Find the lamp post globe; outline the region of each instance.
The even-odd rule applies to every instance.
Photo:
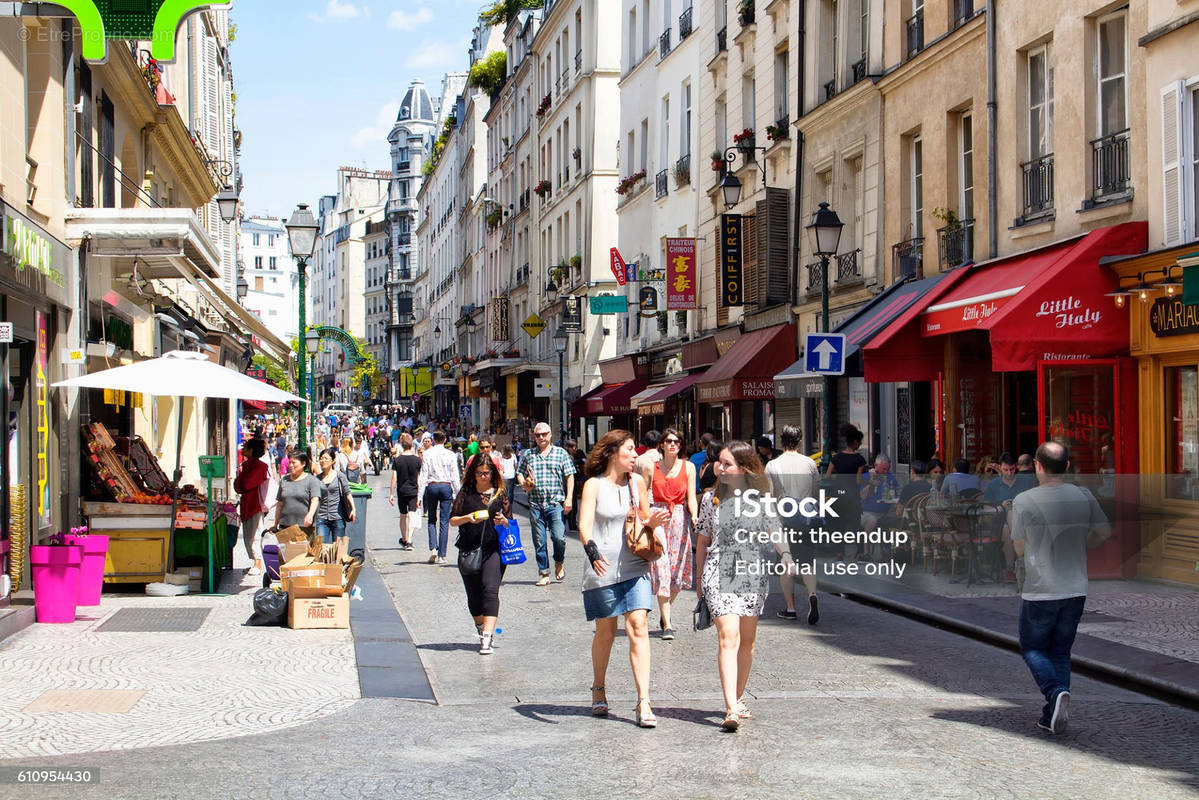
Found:
[[[735,206],[739,203],[742,189],[742,183],[736,175],[730,171],[726,172],[720,183],[721,191],[726,208],[731,208]]]
[[[221,219],[226,223],[232,223],[237,217],[237,212],[239,201],[239,193],[231,186],[225,185],[215,198],[217,203]]]
[[[836,254],[838,247],[843,225],[835,211],[830,208],[828,202],[821,202],[811,221],[805,228],[809,233],[814,253],[822,257],[830,257]]]

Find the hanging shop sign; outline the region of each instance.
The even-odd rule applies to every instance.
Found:
[[[610,251],[611,259],[611,270],[614,275],[618,285],[623,286],[627,283],[627,267],[621,255],[616,247],[612,247]]]
[[[651,286],[644,286],[639,291],[638,303],[641,317],[652,317],[657,315],[659,308],[659,299],[657,290]]]
[[[6,256],[0,259],[0,279],[27,290],[32,294],[42,295],[65,307],[71,307],[64,271],[70,258],[71,249],[51,236],[42,228],[6,204],[0,203],[3,215],[2,237],[0,241],[0,251]]]
[[[737,307],[743,305],[742,242],[742,216],[738,214],[724,214],[721,218],[720,240],[721,266],[721,305],[725,307]]]
[[[14,332],[13,323],[9,322],[0,322],[0,344],[11,344],[14,340]]]
[[[1199,333],[1199,306],[1188,305],[1183,302],[1182,298],[1163,298],[1156,299],[1152,306],[1149,315],[1149,322],[1150,328],[1157,337],[1165,337]]]
[[[563,299],[563,315],[562,322],[566,333],[583,333],[582,310],[582,300],[580,297],[571,295]]]
[[[695,238],[666,238],[667,288],[667,311],[698,309],[698,282],[697,251]]]
[[[623,295],[601,295],[589,297],[590,313],[594,315],[601,315],[627,313],[627,297]]]

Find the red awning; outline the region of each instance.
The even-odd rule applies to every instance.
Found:
[[[1080,238],[991,263],[952,270],[941,284],[873,339],[864,351],[865,378],[869,382],[915,381],[932,380],[944,369],[944,349],[937,335],[983,329],[989,332],[994,371],[1031,370],[1040,360],[1075,360],[1115,355],[1128,347],[1128,311],[1119,309],[1104,294],[1115,288],[1116,276],[1098,266],[1100,256],[1143,252],[1148,237],[1145,222],[1133,222],[1096,230]]]
[[[644,379],[636,379],[624,383],[607,385],[600,391],[592,393],[587,397],[582,412],[578,416],[607,416],[619,414],[626,414],[631,412],[630,398],[648,385],[648,381]]]
[[[794,324],[784,324],[742,334],[696,384],[700,403],[718,403],[747,399],[774,399],[774,377],[780,365],[792,363],[796,359],[797,349],[796,332]]]
[[[663,388],[639,403],[637,409],[639,416],[648,416],[665,414],[665,404],[667,400],[690,388],[706,376],[707,370],[701,370],[684,377],[672,384]]]

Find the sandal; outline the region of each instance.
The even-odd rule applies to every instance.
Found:
[[[598,717],[607,717],[609,712],[608,704],[606,698],[598,701],[593,699],[591,710],[591,715]],[[592,692],[605,692],[605,686],[594,686],[590,688]]]
[[[753,715],[752,713],[745,703],[743,698],[739,698],[737,701],[737,705],[735,710],[739,719],[752,719]]]
[[[657,725],[657,719],[650,708],[648,698],[641,698],[636,709],[636,722],[639,727],[646,728],[655,728]],[[641,712],[643,707],[646,709],[645,713]]]
[[[740,720],[735,709],[727,712],[721,724],[722,729],[727,732],[736,732],[740,725]]]

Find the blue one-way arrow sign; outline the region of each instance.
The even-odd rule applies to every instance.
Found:
[[[845,338],[844,334],[824,333],[807,333],[805,340],[805,370],[809,372],[833,375],[842,375],[844,371]]]

